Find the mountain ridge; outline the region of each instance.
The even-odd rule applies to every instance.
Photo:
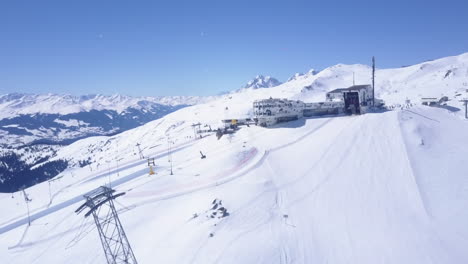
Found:
[[[56,94],[52,93],[44,94],[16,93],[0,94],[0,118],[7,118],[23,114],[32,114],[36,113],[53,114],[68,114],[94,110],[113,110],[119,113],[123,112],[126,108],[144,109],[148,106],[157,105],[166,105],[170,106],[183,105],[192,105],[209,101],[215,99],[217,96],[156,96],[152,97],[148,96],[136,97],[117,94],[111,95],[93,94],[77,96],[68,94]]]

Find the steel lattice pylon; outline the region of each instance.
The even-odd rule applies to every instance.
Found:
[[[78,208],[75,212],[78,213],[82,212],[85,208],[89,208],[89,211],[84,215],[87,217],[92,214],[100,237],[101,242],[108,264],[118,264],[122,263],[129,264],[136,264],[137,262],[122,226],[113,202],[114,199],[125,194],[123,193],[114,194],[115,190],[105,186],[102,186],[97,189],[85,195],[86,202]]]

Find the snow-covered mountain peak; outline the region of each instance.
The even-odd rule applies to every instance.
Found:
[[[257,75],[254,79],[250,80],[243,88],[251,88],[255,89],[262,88],[268,88],[277,86],[281,84],[281,82],[274,78],[270,76]]]
[[[296,80],[300,77],[304,75],[303,73],[296,73],[288,79],[287,82],[291,81]]]
[[[313,68],[308,71],[308,72],[304,74],[305,73],[296,73],[287,80],[287,82],[302,79],[300,78],[305,78],[316,75],[318,72],[314,69]]]
[[[312,68],[312,70],[311,68],[308,72],[309,75],[315,75],[319,72],[317,71],[316,70]]]

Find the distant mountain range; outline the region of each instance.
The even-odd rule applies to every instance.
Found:
[[[0,96],[0,146],[8,148],[31,144],[43,143],[68,144],[78,139],[96,135],[109,135],[124,131],[141,125],[184,107],[208,101],[211,97],[187,96],[147,97],[134,97],[119,95],[106,96],[102,95],[90,95],[80,96],[49,94],[39,95],[14,93]]]
[[[12,117],[24,114],[34,114],[38,113],[45,114],[67,114],[97,110],[113,110],[119,113],[123,112],[128,108],[132,108],[143,111],[152,108],[156,105],[174,106],[181,105],[192,105],[208,101],[216,97],[188,96],[168,96],[146,97],[134,97],[116,94],[108,96],[98,94],[78,96],[55,94],[39,94],[9,93],[11,94],[0,95],[0,118]]]
[[[0,96],[0,191],[17,190],[51,178],[67,168],[68,164],[66,160],[60,160],[48,162],[49,158],[54,157],[58,150],[78,140],[94,136],[109,136],[132,129],[185,107],[206,102],[216,97],[186,96],[146,97],[134,97],[119,95],[106,96],[102,95],[90,95],[80,96],[49,94],[27,94],[13,93]]]

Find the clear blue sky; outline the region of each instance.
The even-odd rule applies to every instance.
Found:
[[[398,67],[437,58],[468,52],[468,1],[414,1],[408,0],[376,1],[242,1],[238,0],[224,1],[138,1],[120,0],[38,1],[6,0],[0,2],[0,92],[56,93],[86,94],[91,93],[139,95],[209,95],[228,90],[237,89],[257,74],[271,75],[283,81],[296,72],[304,72],[311,68],[320,69],[339,63],[370,63],[371,56],[375,54],[378,68]]]

